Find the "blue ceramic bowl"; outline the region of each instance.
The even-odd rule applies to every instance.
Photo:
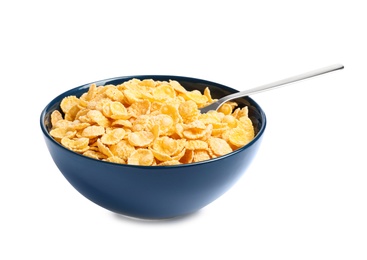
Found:
[[[63,98],[70,95],[78,96],[87,91],[91,83],[64,92],[52,100],[43,110],[40,117],[40,124],[46,144],[52,158],[60,171],[73,187],[89,200],[102,207],[116,213],[139,218],[154,219],[170,218],[195,212],[213,202],[231,188],[246,170],[255,156],[260,144],[266,125],[266,117],[260,106],[253,100],[247,97],[236,100],[241,106],[247,105],[249,109],[249,116],[253,122],[256,134],[254,139],[245,146],[229,154],[213,159],[197,163],[167,166],[139,166],[118,164],[96,160],[76,153],[65,148],[53,139],[48,133],[51,127],[50,118],[51,112],[56,109],[60,109],[60,103]],[[98,85],[119,84],[132,78],[160,80],[176,80],[189,90],[197,89],[203,92],[205,87],[209,87],[213,98],[218,98],[238,91],[220,84],[200,79],[179,76],[157,75],[140,75],[138,76],[125,76],[94,82]]]

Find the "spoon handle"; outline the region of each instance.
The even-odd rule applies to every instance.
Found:
[[[229,101],[238,98],[265,91],[287,84],[317,76],[337,70],[345,68],[344,67],[344,66],[340,64],[335,64],[308,72],[291,77],[271,83],[257,87],[247,90],[235,93],[224,97],[220,99],[216,102],[221,104],[227,101]]]

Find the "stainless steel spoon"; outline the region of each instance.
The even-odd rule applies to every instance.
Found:
[[[344,66],[340,64],[335,64],[315,70],[298,75],[281,80],[271,83],[243,91],[228,95],[219,99],[211,104],[207,106],[200,109],[201,113],[205,113],[211,110],[216,110],[224,103],[231,100],[242,97],[276,88],[281,86],[313,77],[317,76],[344,68]]]

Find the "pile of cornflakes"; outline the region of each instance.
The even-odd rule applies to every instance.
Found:
[[[199,109],[215,101],[211,96],[209,88],[204,89],[203,95],[199,90],[188,91],[178,82],[173,80],[161,81],[132,79],[118,85],[112,85],[98,86],[91,84],[88,91],[79,97],[73,96],[65,97],[60,104],[62,112],[56,110],[52,112],[51,117],[52,128],[49,133],[54,139],[70,150],[95,159],[116,163],[147,166],[187,164],[206,160],[227,154],[245,145],[254,138],[254,129],[251,121],[248,116],[248,107],[238,108],[236,102],[228,102],[224,104],[216,111],[201,114]]]

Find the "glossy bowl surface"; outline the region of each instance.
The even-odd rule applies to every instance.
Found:
[[[213,159],[197,163],[168,166],[142,166],[124,165],[96,160],[76,153],[65,148],[53,139],[48,133],[51,127],[50,120],[51,112],[56,109],[60,109],[60,103],[63,98],[70,95],[78,96],[87,91],[91,83],[89,83],[64,92],[51,101],[43,110],[40,117],[40,124],[46,145],[54,162],[60,171],[73,187],[89,200],[102,207],[116,213],[139,218],[152,219],[159,219],[170,218],[192,213],[210,204],[231,188],[246,170],[255,156],[261,142],[266,125],[266,117],[262,109],[254,100],[248,97],[235,100],[241,106],[247,105],[249,109],[249,116],[253,122],[256,134],[254,139],[247,145],[229,154]],[[210,87],[212,98],[218,98],[238,91],[220,84],[201,79],[180,76],[160,75],[137,75],[120,77],[94,82],[98,85],[119,84],[131,79],[176,80],[189,90],[197,89],[202,92],[206,87]]]

